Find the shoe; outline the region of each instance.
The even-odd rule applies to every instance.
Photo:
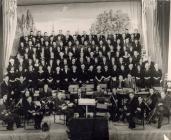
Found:
[[[7,130],[14,130],[14,128],[12,127],[8,127],[7,125]]]

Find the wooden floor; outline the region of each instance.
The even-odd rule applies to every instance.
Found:
[[[171,124],[166,124],[161,127],[161,129],[157,129],[156,125],[152,124],[153,125],[145,125],[145,129],[143,131],[142,126],[137,126],[137,128],[133,130],[129,129],[127,123],[120,123],[122,122],[117,123],[109,122],[109,139],[112,140],[164,140],[164,135],[166,135],[170,140],[171,138]],[[49,132],[43,132],[40,130],[34,130],[30,128],[30,130],[24,130],[23,128],[17,129],[16,129],[13,131],[2,131],[3,129],[0,131],[0,140],[68,140],[67,134],[66,132],[67,128],[65,125],[59,124],[55,124],[53,123]],[[62,123],[58,118],[57,121],[58,123]],[[53,122],[53,117],[51,117],[51,121]]]

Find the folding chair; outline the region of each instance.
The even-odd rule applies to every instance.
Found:
[[[85,85],[86,97],[88,97],[92,98],[94,93],[94,84],[87,84]]]
[[[68,90],[70,93],[71,94],[77,94],[78,93],[79,85],[77,84],[71,84],[73,85],[69,85]]]
[[[142,126],[143,131],[145,128],[145,113],[142,113],[144,114],[140,117],[134,117],[135,124],[138,125]]]
[[[108,113],[109,109],[108,111],[108,105],[104,103],[96,103],[95,113],[95,117],[103,117],[108,118]]]

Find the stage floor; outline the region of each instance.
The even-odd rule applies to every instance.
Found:
[[[170,140],[171,138],[171,124],[167,124],[162,126],[161,129],[157,129],[156,126],[152,125],[145,125],[145,129],[143,131],[142,126],[136,126],[138,127],[134,130],[129,129],[127,124],[125,123],[117,123],[109,122],[109,136],[110,140],[164,140],[164,135],[166,135]],[[65,125],[59,124],[52,124],[49,132],[43,132],[40,130],[24,130],[23,128],[17,129],[13,131],[0,131],[0,140],[68,140],[67,134],[66,132],[67,128]]]

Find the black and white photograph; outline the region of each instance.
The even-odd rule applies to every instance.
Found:
[[[170,120],[171,112],[171,6],[171,0],[0,0],[0,140],[171,140],[171,124]]]

